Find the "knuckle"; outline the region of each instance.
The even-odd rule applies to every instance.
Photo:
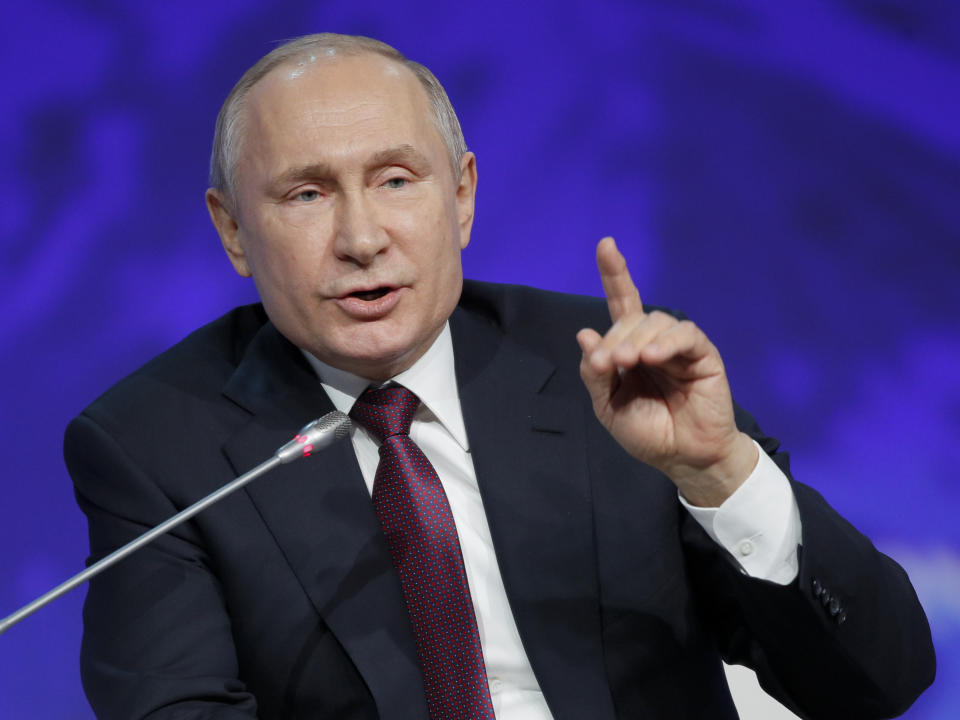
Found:
[[[654,320],[658,325],[664,327],[677,325],[680,322],[673,316],[660,310],[654,310],[647,315]]]

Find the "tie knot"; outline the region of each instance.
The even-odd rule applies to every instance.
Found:
[[[399,385],[394,385],[377,389],[367,389],[355,402],[349,414],[351,418],[362,425],[375,435],[381,443],[391,435],[408,435],[414,414],[420,403],[420,399],[411,390]]]

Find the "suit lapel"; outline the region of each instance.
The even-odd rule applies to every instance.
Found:
[[[279,467],[270,477],[248,485],[246,489],[318,613],[347,652],[370,688],[382,719],[426,718],[422,677],[400,587],[350,442],[338,442],[315,457]],[[224,450],[237,473],[244,472],[269,456],[305,423],[335,409],[303,355],[268,322],[251,342],[242,362],[224,390],[226,397],[253,414],[249,423],[226,443]]]
[[[499,331],[458,308],[451,320],[460,397],[472,456],[501,574],[524,646],[546,700],[556,720],[590,717],[596,720],[615,717],[603,662],[590,487],[586,469],[583,409],[572,397],[543,392],[556,370],[551,364],[510,340]]]
[[[590,488],[586,468],[583,410],[573,399],[544,392],[556,368],[460,308],[451,319],[458,385],[472,456],[505,588],[530,662],[556,720],[590,717],[598,720],[615,717],[603,665]],[[283,466],[246,489],[312,603],[365,678],[383,720],[427,719],[422,676],[400,586],[350,443],[340,441],[313,458]],[[268,322],[254,338],[223,394],[253,415],[250,420],[223,448],[236,473],[244,472],[270,455],[304,424],[334,408],[303,356]]]

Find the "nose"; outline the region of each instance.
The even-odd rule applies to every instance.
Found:
[[[375,205],[361,192],[351,193],[343,193],[337,207],[335,242],[335,252],[340,259],[366,266],[389,245],[390,240],[387,233],[378,221]]]

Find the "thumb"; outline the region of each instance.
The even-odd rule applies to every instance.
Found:
[[[620,381],[618,369],[614,365],[611,370],[606,372],[599,372],[594,369],[590,357],[602,342],[602,336],[594,330],[586,328],[579,331],[576,337],[582,351],[582,356],[580,366],[580,374],[586,388],[591,397],[596,415],[601,416],[603,410],[609,405],[610,399]]]

